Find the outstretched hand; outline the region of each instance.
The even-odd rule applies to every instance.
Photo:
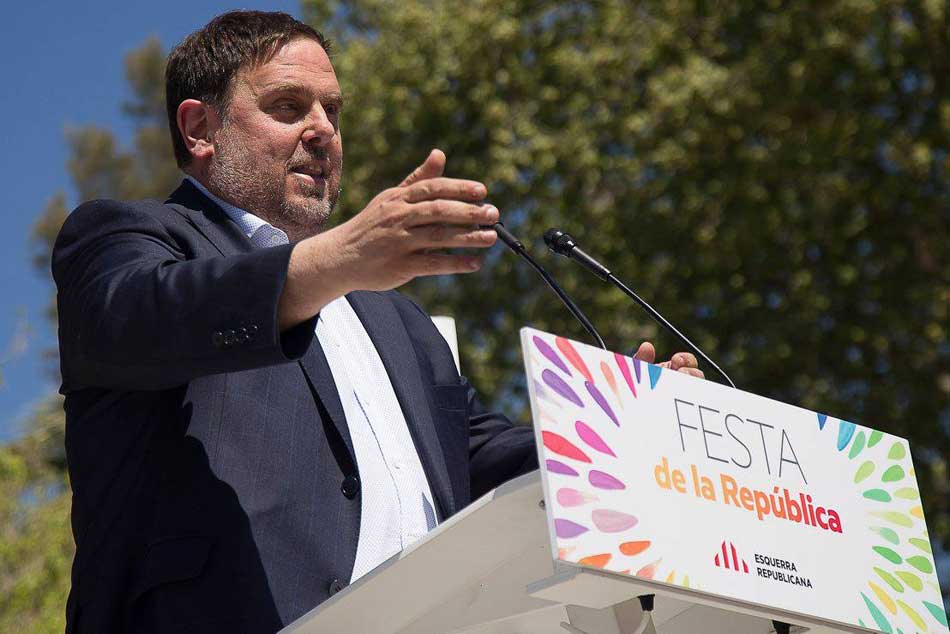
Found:
[[[652,343],[648,342],[642,342],[634,355],[634,358],[669,369],[691,375],[700,378],[705,378],[703,371],[698,368],[698,362],[696,358],[692,353],[684,352],[675,353],[670,360],[658,363],[655,362],[656,356],[656,350]]]
[[[433,150],[423,162],[397,186],[381,192],[355,217],[326,234],[333,239],[341,283],[345,285],[345,290],[388,290],[399,286],[418,276],[472,272],[481,267],[478,256],[444,253],[445,249],[490,247],[498,238],[494,230],[479,229],[478,225],[491,225],[499,219],[498,209],[481,203],[487,195],[487,188],[481,182],[443,177],[446,159],[442,150]]]

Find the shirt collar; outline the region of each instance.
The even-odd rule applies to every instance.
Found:
[[[266,221],[240,208],[226,202],[222,200],[213,194],[204,186],[190,175],[184,177],[191,182],[196,188],[220,207],[240,228],[249,239],[261,227],[266,225],[271,226]],[[275,227],[274,227],[274,231],[282,231]]]

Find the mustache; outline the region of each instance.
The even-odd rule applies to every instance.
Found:
[[[313,150],[308,152],[302,156],[293,156],[288,164],[289,167],[292,168],[311,164],[315,162],[326,162],[328,158],[328,152],[323,148],[316,148]]]

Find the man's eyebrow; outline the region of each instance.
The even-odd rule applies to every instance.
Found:
[[[306,95],[309,96],[313,95],[313,91],[299,84],[289,83],[282,83],[265,86],[262,92],[266,94],[293,93]],[[342,94],[338,92],[330,92],[322,95],[321,101],[328,101],[342,104],[343,100]]]

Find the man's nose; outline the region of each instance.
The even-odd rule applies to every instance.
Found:
[[[313,144],[319,146],[323,146],[329,143],[336,131],[335,127],[321,104],[317,103],[311,110],[307,122],[307,126],[303,133],[302,138],[303,142],[307,144]]]

